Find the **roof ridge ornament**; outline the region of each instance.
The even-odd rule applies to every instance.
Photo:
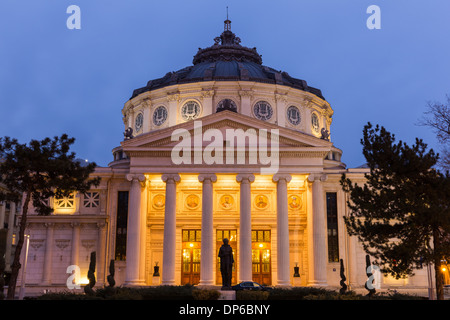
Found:
[[[231,22],[228,17],[228,6],[226,7],[227,11],[227,18],[224,22],[224,31],[231,31]]]
[[[214,38],[214,44],[210,47],[199,49],[193,60],[193,65],[203,62],[214,62],[219,60],[228,61],[234,60],[239,62],[248,61],[262,65],[262,60],[261,55],[258,54],[255,47],[251,49],[241,45],[241,39],[234,34],[231,30],[231,21],[228,17],[228,6],[227,8],[227,18],[224,22],[224,30],[220,36]]]

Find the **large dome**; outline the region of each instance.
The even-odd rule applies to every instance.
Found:
[[[263,65],[261,57],[255,48],[250,48],[240,45],[241,40],[230,29],[231,21],[226,19],[224,31],[220,36],[214,39],[214,45],[203,49],[199,49],[193,60],[193,65],[174,72],[169,72],[163,77],[149,81],[145,87],[134,90],[131,99],[145,92],[168,86],[192,82],[211,81],[250,81],[289,86],[301,90],[312,93],[318,97],[325,100],[320,90],[307,85],[306,81],[291,77],[287,72],[277,70]]]

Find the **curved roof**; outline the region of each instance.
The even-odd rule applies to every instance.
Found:
[[[283,85],[309,92],[325,100],[320,90],[307,85],[306,81],[291,77],[287,72],[279,71],[263,65],[261,57],[256,50],[256,48],[251,48],[245,47],[240,44],[241,41],[230,29],[231,20],[225,20],[225,29],[221,36],[214,39],[215,43],[211,47],[199,49],[193,60],[193,65],[174,72],[168,72],[164,77],[148,81],[146,86],[135,90],[130,100],[142,93],[168,86],[185,83],[207,81],[250,81]]]

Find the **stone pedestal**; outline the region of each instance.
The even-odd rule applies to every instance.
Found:
[[[220,296],[218,300],[236,300],[236,291],[232,290],[220,290]]]
[[[301,286],[301,278],[299,277],[294,277],[293,280],[293,286]]]
[[[153,276],[152,279],[152,285],[155,286],[159,286],[161,282],[160,276]]]

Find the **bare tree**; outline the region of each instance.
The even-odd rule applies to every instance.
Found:
[[[450,96],[447,96],[447,102],[443,104],[439,102],[428,102],[427,106],[427,110],[424,115],[419,121],[419,125],[431,127],[435,133],[439,143],[441,144],[441,154],[439,164],[442,169],[446,170],[450,170]]]

